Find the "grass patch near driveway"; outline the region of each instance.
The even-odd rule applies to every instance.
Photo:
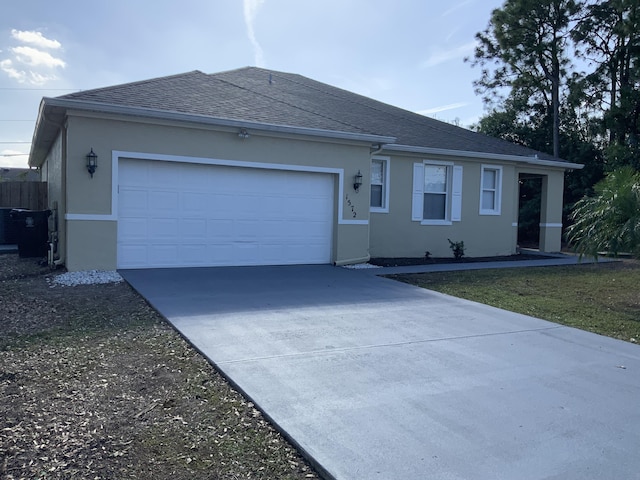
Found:
[[[501,269],[398,275],[389,277],[414,285],[504,309],[631,342],[640,342],[640,261],[621,261],[611,263],[585,264],[563,267],[548,267]]]
[[[104,479],[145,478],[178,480],[219,479],[318,479],[311,468],[250,402],[232,388],[224,378],[125,283],[52,288],[47,279],[53,274],[30,259],[18,259],[17,255],[0,255],[0,479],[62,479],[75,478]]]

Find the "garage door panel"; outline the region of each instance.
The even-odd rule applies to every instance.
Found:
[[[147,164],[148,174],[147,176],[148,180],[148,185],[158,188],[166,187],[171,189],[176,187],[176,183],[185,183],[180,181],[184,174],[184,170],[169,162],[155,162]]]
[[[207,223],[207,238],[213,242],[217,240],[221,240],[228,241],[233,238],[233,220],[229,219],[210,219]]]
[[[177,213],[181,210],[179,193],[174,191],[157,190],[149,192],[148,208],[151,210],[162,210],[173,213]]]
[[[121,187],[119,195],[120,202],[123,204],[123,208],[127,208],[125,214],[130,215],[141,214],[146,216],[149,208],[148,192],[145,190]]]
[[[205,258],[207,254],[207,244],[182,244],[180,250],[180,259],[182,264],[191,266],[192,265],[200,265],[204,256]]]
[[[148,264],[147,249],[147,245],[141,245],[129,244],[127,245],[119,246],[118,251],[118,257],[119,267],[124,268],[132,268],[138,265],[144,264]]]
[[[140,218],[132,217],[121,219],[118,223],[118,234],[131,240],[137,240],[146,239],[149,237],[148,218]]]
[[[180,229],[181,235],[183,239],[201,239],[203,240],[207,238],[207,223],[205,219],[182,219],[180,222]]]
[[[171,239],[176,242],[179,237],[180,232],[179,225],[179,218],[151,218],[149,221],[149,235],[151,240],[166,239]]]
[[[258,265],[310,263],[330,263],[333,217],[333,176],[326,174],[135,160],[121,160],[119,172],[118,268],[170,267],[177,266]]]
[[[201,217],[205,215],[209,208],[211,201],[210,196],[205,193],[193,193],[187,192],[182,194],[182,200],[181,204],[185,213]]]

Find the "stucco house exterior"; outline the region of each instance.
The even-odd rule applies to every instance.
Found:
[[[73,270],[201,266],[333,263],[338,265],[365,262],[371,257],[421,257],[428,251],[435,257],[451,255],[447,239],[465,242],[467,256],[497,256],[517,253],[518,179],[530,176],[542,177],[542,192],[540,250],[549,252],[560,250],[564,171],[582,166],[404,110],[297,75],[250,67],[210,75],[199,71],[42,99],[28,165],[40,169],[42,180],[48,182],[49,208],[53,210],[52,253],[57,262]],[[91,175],[87,167],[87,153],[97,154],[97,167]]]

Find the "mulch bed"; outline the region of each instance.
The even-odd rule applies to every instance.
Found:
[[[179,479],[319,479],[309,465],[249,401],[233,389],[225,379],[125,283],[52,288],[51,277],[54,273],[30,259],[21,259],[13,254],[0,256],[0,467],[1,479],[123,479],[128,478]]]
[[[369,263],[374,265],[386,267],[425,265],[439,264],[462,263],[492,262],[515,261],[548,259],[554,257],[538,254],[517,254],[517,255],[486,257],[464,257],[459,260],[452,257],[440,258],[412,257],[405,257],[393,258],[381,257],[369,259]]]

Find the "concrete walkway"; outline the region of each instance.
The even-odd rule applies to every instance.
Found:
[[[527,253],[540,258],[521,260],[491,261],[474,262],[468,261],[407,266],[375,268],[370,268],[362,269],[364,272],[375,275],[382,275],[420,273],[452,271],[466,271],[488,269],[521,268],[530,267],[562,266],[582,264],[601,263],[617,261],[616,259],[605,257],[600,257],[596,259],[584,256],[581,259],[578,255],[561,253],[553,254],[536,254],[533,250]]]
[[[324,266],[297,266],[145,270],[121,271],[124,277],[278,426],[326,478],[343,480],[400,479],[569,479],[636,478],[640,469],[640,350],[638,346],[451,297],[372,275],[367,271]]]

